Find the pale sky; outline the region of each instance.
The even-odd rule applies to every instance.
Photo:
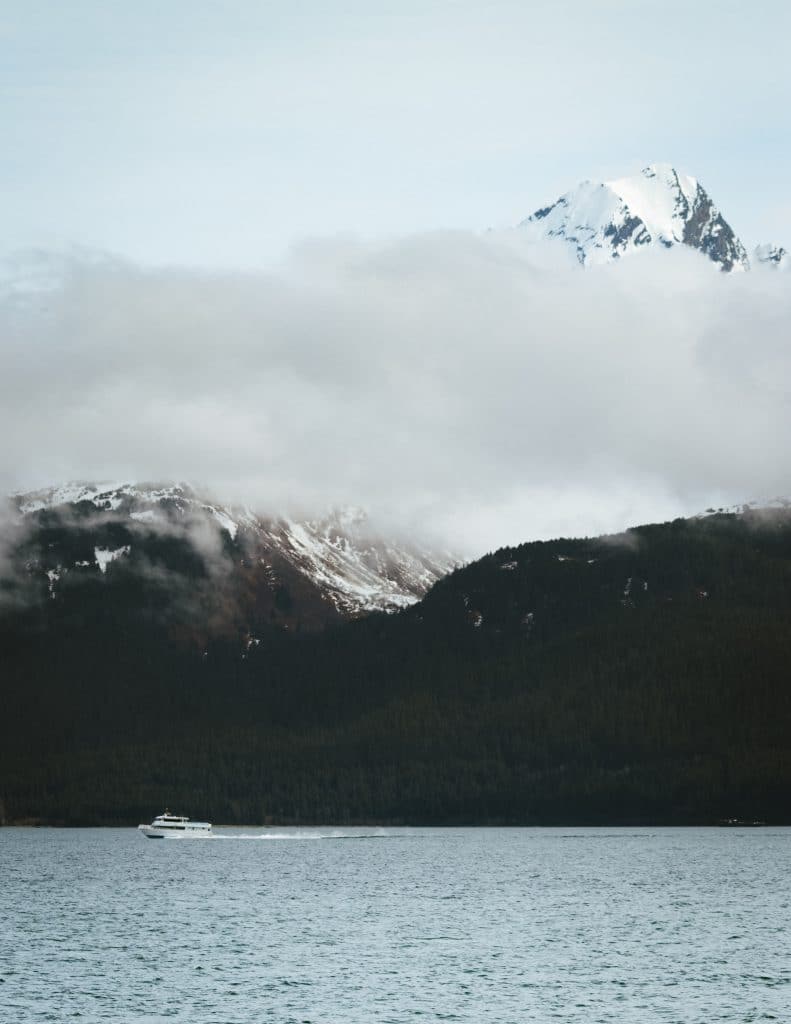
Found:
[[[791,242],[790,5],[782,1],[556,0],[426,0],[370,3],[366,0],[221,0],[1,0],[0,10],[0,75],[2,248],[77,244],[113,251],[145,264],[251,267],[276,264],[290,246],[308,236],[377,239],[436,229],[477,230],[514,223],[584,178],[620,177],[654,161],[667,161],[700,179],[749,249],[759,241]]]

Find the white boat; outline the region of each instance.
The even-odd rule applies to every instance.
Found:
[[[173,815],[167,809],[163,814],[156,817],[150,825],[141,824],[137,827],[147,838],[157,839],[213,838],[212,825],[206,822],[195,822],[186,817]]]

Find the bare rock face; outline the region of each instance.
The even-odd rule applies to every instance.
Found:
[[[673,247],[683,245],[699,250],[725,271],[749,268],[749,261],[746,250],[700,183],[694,178],[680,174],[670,165],[657,164],[646,167],[639,175],[602,183],[584,182],[549,206],[541,208],[518,226],[532,240],[553,239],[567,244],[579,264],[586,265],[610,262],[651,246]]]

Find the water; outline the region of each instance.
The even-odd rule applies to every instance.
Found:
[[[791,1019],[791,969],[789,927],[791,829],[603,829],[271,830],[262,838],[244,838],[242,831],[217,841],[148,841],[132,830],[60,830],[0,829],[0,1022],[147,1021],[392,1024],[411,1021],[518,1022],[678,1022],[684,1024]]]

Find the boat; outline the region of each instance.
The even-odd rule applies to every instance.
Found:
[[[138,828],[147,838],[157,839],[213,838],[212,825],[207,822],[199,822],[191,821],[188,817],[173,815],[167,810],[162,814],[156,817],[151,824],[140,824]]]

